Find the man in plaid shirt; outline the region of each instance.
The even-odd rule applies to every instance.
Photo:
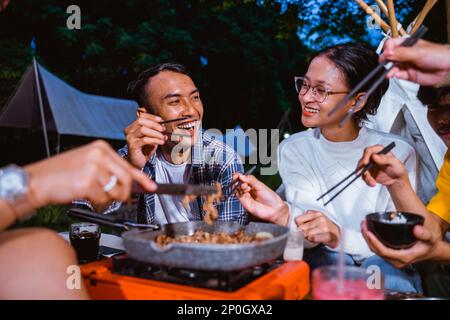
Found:
[[[127,145],[117,152],[134,166],[140,169],[158,183],[180,183],[213,185],[218,181],[222,187],[223,196],[221,202],[215,205],[219,214],[218,221],[236,221],[245,225],[248,219],[247,214],[234,194],[230,196],[233,173],[244,171],[240,156],[230,147],[201,130],[201,122],[203,115],[203,107],[198,90],[182,65],[170,63],[165,63],[150,68],[141,73],[138,78],[130,84],[128,90],[137,102],[139,106],[137,119],[125,129]],[[200,196],[187,207],[183,206],[182,196],[147,194],[140,194],[138,204],[137,217],[138,223],[159,224],[197,220],[202,220],[206,213],[203,209],[204,199]],[[119,209],[122,203],[114,202],[104,213],[110,213]],[[161,124],[166,120],[184,118],[183,120]],[[76,201],[75,204],[83,204],[93,208],[84,201]],[[108,181],[102,181],[104,186]]]

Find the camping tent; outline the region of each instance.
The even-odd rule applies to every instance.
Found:
[[[124,128],[130,124],[136,117],[135,112],[137,105],[134,101],[94,95],[83,93],[63,81],[34,61],[33,65],[25,73],[17,89],[4,108],[0,116],[0,126],[43,130],[47,148],[47,154],[49,156],[47,131],[56,133],[60,135],[69,135],[120,140],[124,140]]]
[[[50,155],[47,132],[53,132],[62,135],[70,135],[119,140],[125,139],[123,131],[136,117],[136,112],[137,105],[134,101],[94,95],[84,93],[71,86],[47,70],[34,60],[32,65],[25,73],[16,91],[11,98],[0,115],[0,126],[43,130],[48,156]],[[216,138],[227,143],[232,147],[243,157],[247,157],[254,152],[256,147],[245,134],[241,127],[238,126],[232,130],[228,130],[225,135],[217,135]]]

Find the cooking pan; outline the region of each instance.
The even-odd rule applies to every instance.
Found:
[[[166,224],[160,226],[156,225],[140,225],[125,221],[121,221],[112,216],[108,216],[77,208],[69,209],[69,215],[88,221],[114,227],[118,227],[128,230],[123,233],[122,237],[127,254],[132,258],[139,261],[160,266],[182,268],[197,270],[222,271],[233,271],[265,263],[282,255],[287,241],[289,229],[275,224],[267,223],[252,222],[244,227],[237,222],[225,222],[217,221],[210,225],[202,221],[194,221]],[[168,236],[191,235],[197,230],[208,232],[218,232],[233,233],[242,229],[249,235],[254,235],[258,232],[270,232],[275,237],[257,243],[235,244],[174,243],[161,247],[155,243],[155,239],[158,235],[163,234]],[[142,227],[146,229],[137,228]]]

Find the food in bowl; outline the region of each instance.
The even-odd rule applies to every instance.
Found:
[[[413,230],[416,225],[423,225],[424,221],[423,217],[417,214],[405,212],[375,212],[377,213],[372,213],[366,216],[367,225],[369,230],[386,246],[395,249],[405,249],[414,245],[417,240],[413,234]]]

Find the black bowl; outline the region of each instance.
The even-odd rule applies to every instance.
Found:
[[[425,219],[421,216],[416,214],[404,212],[377,212],[366,215],[366,218],[368,229],[377,236],[377,237],[385,246],[396,249],[404,249],[413,246],[417,240],[413,234],[413,230],[416,225],[423,225]],[[397,219],[391,220],[396,215]],[[398,219],[405,221],[395,221]]]

